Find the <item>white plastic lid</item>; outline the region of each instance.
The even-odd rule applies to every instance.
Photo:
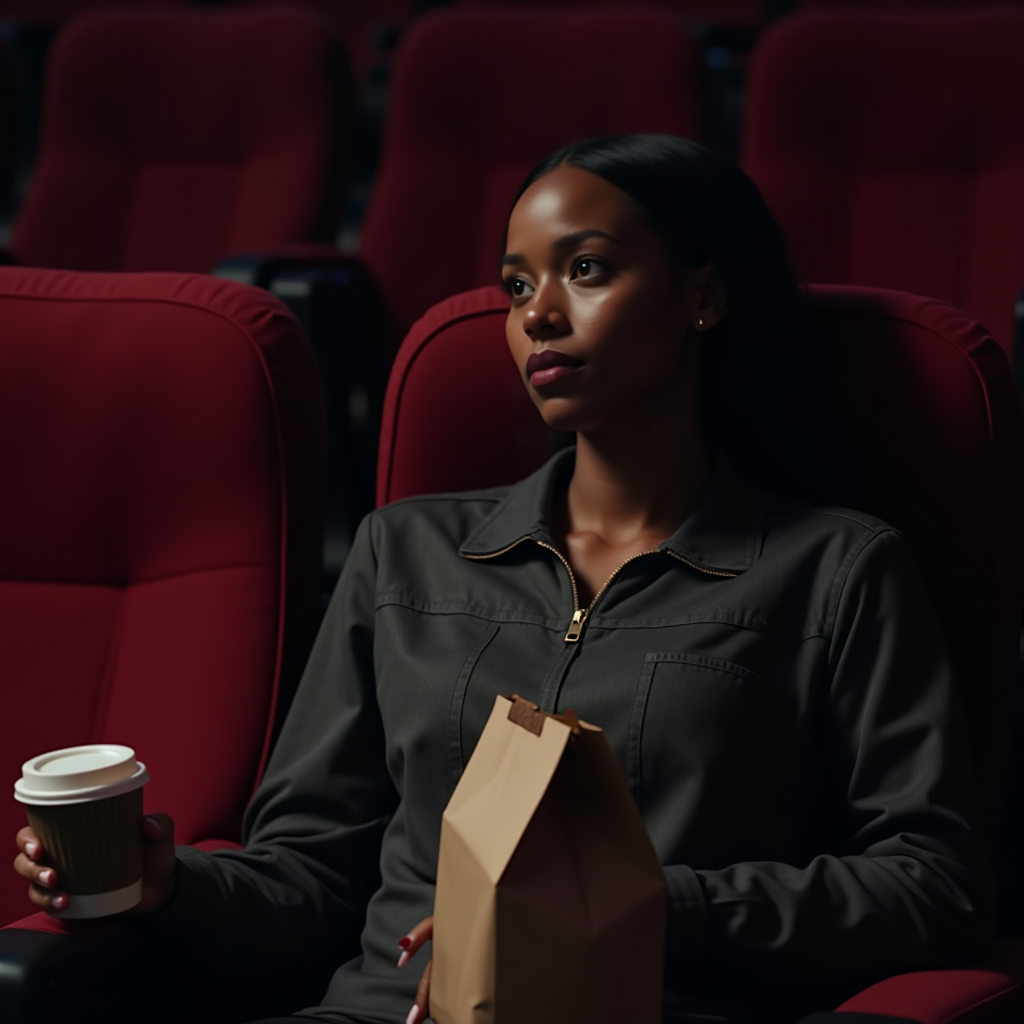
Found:
[[[22,764],[22,778],[15,783],[15,798],[23,803],[38,804],[65,804],[86,802],[131,791],[145,784],[149,777],[145,765],[137,761],[133,748],[115,744],[92,744],[62,749],[37,756]]]

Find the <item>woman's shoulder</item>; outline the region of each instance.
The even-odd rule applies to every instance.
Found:
[[[702,509],[701,526],[706,529],[705,520],[726,524],[749,545],[746,564],[769,563],[781,568],[809,559],[827,574],[830,567],[834,570],[879,537],[889,537],[897,544],[903,543],[899,531],[879,515],[864,509],[810,499],[763,486],[737,471],[719,452],[716,473]]]
[[[905,565],[913,560],[903,534],[898,528],[878,515],[861,509],[804,500],[765,493],[763,508],[763,553],[769,563],[781,558],[787,562],[802,561],[813,563],[821,577],[840,584],[856,566],[872,574]]]
[[[763,493],[763,504],[766,527],[790,527],[851,538],[888,531],[898,532],[889,522],[877,515],[859,508],[813,501],[771,493]]]
[[[406,497],[383,506],[370,513],[370,530],[376,544],[390,544],[401,541],[403,547],[412,544],[436,544],[443,541],[450,550],[457,551],[461,544],[509,497],[513,484],[499,487],[468,491],[447,492]]]

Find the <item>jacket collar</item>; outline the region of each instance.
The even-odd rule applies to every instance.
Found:
[[[712,477],[697,506],[679,528],[659,546],[661,550],[668,549],[703,568],[739,574],[751,567],[761,552],[763,532],[763,498],[761,493],[737,474],[723,454],[715,450]],[[558,453],[537,471],[511,488],[504,499],[470,534],[458,550],[460,555],[477,558],[493,556],[529,537],[552,544],[548,515],[553,493],[572,473],[576,449],[571,448]]]

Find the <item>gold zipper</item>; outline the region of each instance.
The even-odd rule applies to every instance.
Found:
[[[530,540],[553,553],[561,561],[568,573],[572,592],[574,610],[570,625],[564,639],[568,643],[575,643],[580,639],[589,609],[593,603],[586,609],[580,609],[579,594],[576,577],[569,562],[556,547],[533,537],[524,537],[503,549],[484,555],[466,555],[465,557],[476,560],[483,560],[496,557],[509,551],[526,540]]]
[[[575,643],[580,641],[588,617],[594,607],[616,576],[626,565],[635,560],[650,554],[656,553],[656,549],[639,553],[625,560],[613,571],[585,609],[581,609],[579,603],[577,581],[571,565],[558,549],[553,546],[540,541],[535,541],[541,546],[551,551],[561,560],[569,575],[573,595],[574,613],[568,630],[564,638],[565,643]]]
[[[736,578],[738,573],[726,571],[708,569],[693,562],[678,554],[670,548],[664,548],[665,552],[689,567],[705,574],[722,578]]]
[[[735,578],[738,573],[707,569],[679,555],[670,549],[653,549],[636,554],[622,562],[606,580],[585,609],[580,608],[578,587],[576,577],[570,563],[556,547],[531,537],[523,537],[501,550],[483,555],[465,555],[469,559],[484,560],[504,554],[525,541],[530,540],[555,554],[565,567],[569,577],[572,592],[574,609],[572,619],[564,639],[565,643],[575,643],[580,641],[589,614],[621,570],[630,563],[640,558],[663,551],[691,568],[708,575],[723,578]]]
[[[506,553],[528,540],[532,540],[532,537],[522,537],[504,548],[494,552],[480,555],[467,554],[462,557],[472,560],[485,560],[499,556]]]

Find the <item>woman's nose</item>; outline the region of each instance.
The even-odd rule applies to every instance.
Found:
[[[527,311],[524,320],[524,331],[534,341],[546,340],[562,336],[568,332],[568,321],[564,313],[557,304],[546,302],[538,302]]]

